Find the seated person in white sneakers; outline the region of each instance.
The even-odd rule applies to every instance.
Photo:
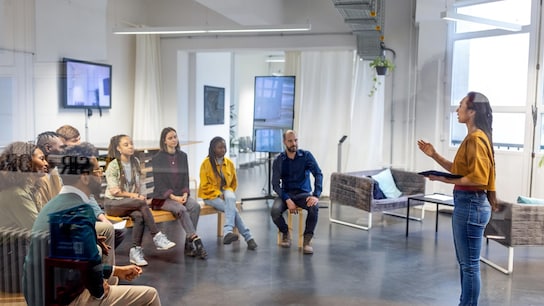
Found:
[[[298,139],[296,133],[292,130],[287,130],[283,135],[283,143],[285,147],[285,151],[279,154],[275,159],[273,163],[272,185],[274,190],[279,196],[275,200],[271,209],[271,215],[272,219],[282,234],[281,247],[290,247],[290,235],[288,231],[288,227],[282,215],[283,212],[288,209],[289,213],[298,214],[297,206],[308,211],[304,233],[303,254],[313,254],[313,248],[311,242],[318,219],[318,203],[322,190],[322,183],[323,177],[322,172],[317,162],[313,156],[309,151],[298,149]],[[310,172],[314,178],[314,188],[313,193],[311,187]]]
[[[142,242],[145,226],[147,226],[153,238],[155,245],[158,250],[167,250],[177,245],[170,241],[164,234],[159,231],[154,219],[150,208],[146,200],[145,190],[141,178],[141,170],[139,161],[134,155],[134,148],[133,143],[130,137],[126,135],[116,135],[111,138],[110,144],[108,150],[108,156],[111,160],[106,169],[106,176],[107,186],[105,194],[104,207],[107,214],[113,216],[122,217],[129,216],[133,219],[132,238],[133,247],[129,251],[130,262],[139,266],[145,266],[149,264],[144,257],[142,246]]]
[[[130,281],[139,276],[143,271],[136,265],[122,266],[110,266],[99,263],[93,267],[87,279],[82,281],[80,286],[74,286],[73,291],[66,295],[70,300],[65,302],[70,305],[161,305],[156,289],[146,286],[115,285],[110,286],[106,280],[112,275],[124,280]],[[79,157],[75,166],[60,171],[64,184],[59,194],[49,201],[40,212],[31,230],[35,233],[49,230],[49,214],[81,205],[90,202],[90,195],[100,190],[101,186],[101,170],[96,159],[97,149],[89,143],[71,147],[64,154]],[[28,288],[29,280],[34,278],[35,262],[40,259],[38,254],[34,254],[31,246],[25,260],[24,271],[23,291],[27,300],[31,300],[30,296],[34,293],[34,288]],[[98,244],[97,240],[93,238],[93,244]],[[82,163],[82,159],[86,159],[88,163]]]

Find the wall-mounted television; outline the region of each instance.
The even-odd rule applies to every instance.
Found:
[[[283,151],[283,132],[293,128],[295,95],[295,76],[255,76],[254,100],[253,143],[255,152],[264,152],[277,153]]]
[[[107,64],[93,62],[68,58],[63,58],[62,63],[64,71],[63,84],[63,99],[62,106],[65,108],[79,108],[88,109],[92,108],[105,109],[110,109],[112,106],[111,92],[112,84],[112,66]]]

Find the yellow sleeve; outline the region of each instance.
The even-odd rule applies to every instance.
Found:
[[[198,197],[204,199],[214,199],[220,196],[221,192],[214,173],[213,172],[209,158],[206,158],[202,163],[200,169],[200,185],[198,191]]]

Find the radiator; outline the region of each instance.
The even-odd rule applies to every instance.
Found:
[[[44,280],[44,259],[48,256],[49,250],[49,235],[47,232],[35,234],[31,234],[30,230],[0,227],[0,291],[8,293],[22,293],[23,289],[23,282],[26,281],[26,287],[29,288],[26,298],[28,305],[44,305],[44,292],[43,288]],[[26,275],[32,277],[23,278],[23,267],[26,255],[29,251],[31,247],[35,259],[32,264],[28,266],[29,270]]]
[[[0,249],[1,265],[0,269],[1,273],[0,286],[0,291],[8,293],[13,293],[22,292],[22,280],[24,259],[28,250],[30,242],[30,231],[23,229],[15,229],[2,227],[0,230]]]

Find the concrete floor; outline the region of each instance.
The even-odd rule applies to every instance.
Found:
[[[144,268],[144,274],[133,283],[152,285],[158,289],[163,305],[421,305],[457,305],[460,292],[459,272],[453,248],[449,214],[439,213],[439,233],[434,232],[435,212],[426,212],[424,222],[410,221],[410,236],[405,238],[405,219],[374,213],[373,227],[369,232],[328,222],[328,203],[323,202],[313,244],[315,254],[303,256],[295,242],[289,250],[276,246],[276,228],[269,216],[269,204],[264,200],[244,202],[243,217],[259,246],[256,251],[249,251],[245,242],[236,242],[231,245],[223,245],[221,238],[216,237],[216,216],[202,216],[197,229],[210,256],[206,261],[183,256],[183,233],[180,225],[174,222],[160,224],[161,229],[179,245],[168,251],[156,251],[149,235],[144,235],[144,247],[149,266]],[[540,247],[520,247],[515,249],[513,275],[506,275],[484,264],[481,265],[482,281],[480,305],[544,305],[544,249]],[[239,170],[239,198],[261,196],[267,192],[267,166],[263,164]],[[502,264],[506,264],[507,249],[493,242],[482,252]],[[125,240],[116,250],[118,264],[127,264],[130,245],[130,231]],[[355,209],[334,207],[334,212],[353,221],[364,219],[364,213]]]

